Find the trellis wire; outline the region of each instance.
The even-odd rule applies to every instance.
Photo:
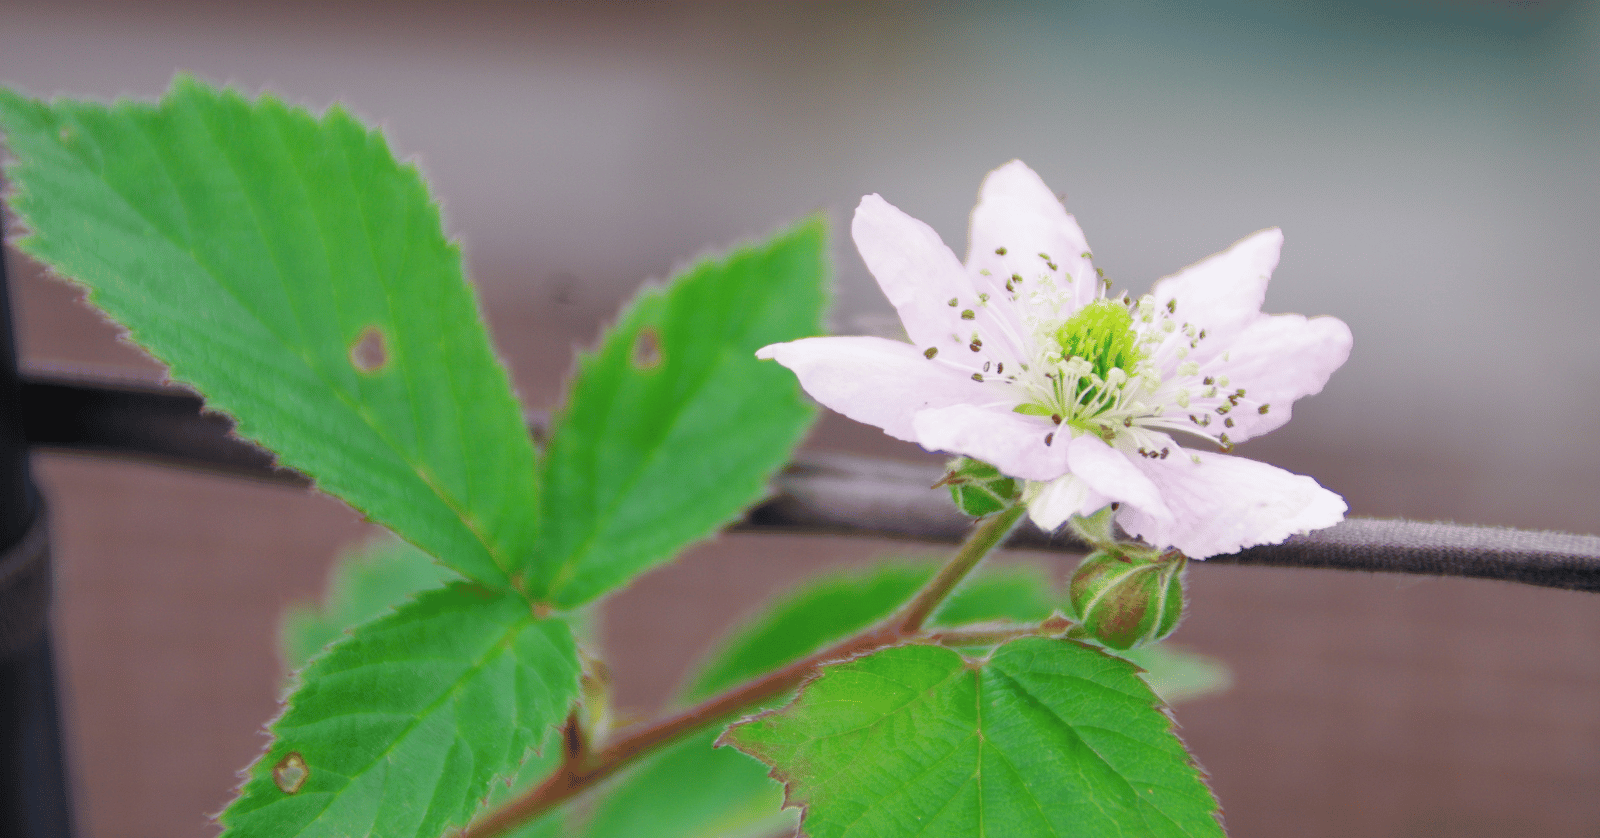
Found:
[[[1543,531],[1356,517],[1322,530],[1208,560],[1213,563],[1405,573],[1495,579],[1565,589],[1600,591],[1600,537]],[[220,414],[203,412],[201,398],[180,389],[133,382],[55,374],[25,376],[21,397],[27,438],[33,447],[130,457],[286,483],[310,485],[304,474],[276,467],[268,453],[232,435],[232,421]],[[957,542],[971,523],[952,506],[943,490],[931,489],[942,473],[939,467],[851,455],[804,452],[774,481],[775,495],[756,507],[735,529],[743,531],[852,534],[945,543]],[[1087,547],[1066,534],[1049,534],[1027,525],[1013,537],[1010,547],[1080,553]],[[544,416],[529,418],[536,431],[544,425]]]

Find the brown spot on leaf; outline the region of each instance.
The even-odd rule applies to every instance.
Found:
[[[663,360],[663,355],[658,331],[652,327],[644,327],[639,332],[634,342],[631,361],[634,367],[641,370],[652,370],[660,366]]]
[[[309,776],[309,769],[301,755],[297,752],[290,752],[277,763],[272,770],[273,779],[281,791],[291,795],[297,793],[303,786]]]
[[[375,326],[367,326],[350,348],[349,356],[352,366],[361,373],[374,374],[381,371],[388,361],[385,339],[382,331]]]

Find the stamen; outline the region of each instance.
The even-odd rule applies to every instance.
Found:
[[[929,347],[923,353],[926,359],[932,360],[938,354],[938,347]]]
[[[997,247],[994,252],[998,255],[1002,255],[1002,256],[1007,254],[1007,248],[1003,247]]]
[[[981,373],[973,373],[971,377],[973,381],[982,382],[984,379]]]
[[[975,319],[975,312],[971,309],[965,309],[960,314],[961,319],[970,321]]]

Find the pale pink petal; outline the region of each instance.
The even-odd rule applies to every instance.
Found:
[[[819,403],[856,421],[881,427],[891,436],[908,441],[918,441],[911,419],[918,411],[968,402],[993,400],[992,385],[981,384],[939,362],[925,358],[920,350],[906,343],[875,337],[817,337],[766,346],[756,352],[758,358],[776,360],[795,373],[806,392]]]
[[[1277,264],[1283,239],[1281,229],[1271,228],[1253,234],[1230,247],[1157,282],[1151,291],[1156,303],[1164,308],[1172,300],[1176,320],[1207,330],[1208,339],[1200,342],[1195,358],[1210,357],[1207,353],[1258,318],[1270,277]]]
[[[1068,474],[1047,483],[1031,483],[1025,493],[1024,498],[1028,505],[1028,515],[1042,531],[1051,532],[1060,527],[1073,515],[1089,515],[1110,503],[1110,499],[1091,489],[1085,481],[1073,474]]]
[[[1156,484],[1135,466],[1128,456],[1107,444],[1098,437],[1087,434],[1073,439],[1068,448],[1068,465],[1072,473],[1082,479],[1093,489],[1111,500],[1136,507],[1157,518],[1166,519],[1172,516]]]
[[[1165,520],[1136,507],[1124,507],[1117,519],[1124,529],[1157,547],[1175,547],[1192,558],[1201,559],[1260,544],[1279,543],[1290,535],[1333,525],[1343,519],[1347,506],[1341,497],[1306,477],[1255,461],[1207,452],[1186,451],[1164,460],[1143,459],[1133,464],[1156,483],[1173,515]]]
[[[1019,160],[1014,160],[989,173],[983,184],[978,202],[971,215],[967,265],[977,282],[986,282],[991,294],[1005,293],[1005,283],[1014,276],[1022,278],[1013,288],[1025,302],[1030,291],[1047,278],[1062,289],[1071,291],[1072,311],[1094,299],[1098,277],[1088,256],[1089,248],[1080,226],[1039,176]]]
[[[914,420],[917,441],[927,449],[965,455],[991,464],[1011,477],[1042,481],[1054,479],[1067,471],[1065,438],[1058,444],[1046,443],[1047,435],[1054,442],[1055,426],[1046,419],[1012,412],[1013,400],[986,406],[960,404],[918,412]],[[1008,385],[987,385],[1001,389]]]
[[[953,335],[964,336],[973,324],[961,320],[960,312],[978,308],[978,294],[961,263],[931,227],[899,210],[876,194],[863,197],[852,221],[852,235],[866,265],[897,312],[912,342],[924,349],[933,345],[948,350]]]
[[[1331,317],[1306,318],[1296,314],[1266,316],[1253,323],[1230,344],[1226,352],[1201,370],[1208,375],[1227,377],[1229,392],[1242,389],[1246,392],[1230,413],[1236,423],[1228,432],[1232,441],[1240,441],[1272,431],[1288,422],[1295,399],[1320,392],[1333,372],[1347,360],[1353,340],[1349,329],[1342,321]]]

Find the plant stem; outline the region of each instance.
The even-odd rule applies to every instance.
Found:
[[[916,596],[905,608],[896,620],[896,626],[901,637],[917,633],[934,611],[983,558],[1004,540],[1016,526],[1025,510],[1023,504],[1015,503],[998,512],[981,520],[964,541],[955,556]]]
[[[984,556],[1000,544],[1019,521],[1024,507],[1016,505],[983,519],[975,526],[951,561],[930,581],[900,613],[889,620],[806,657],[671,716],[654,721],[596,751],[568,745],[562,764],[541,784],[458,833],[458,838],[495,838],[561,804],[656,749],[684,735],[706,727],[752,705],[796,688],[821,665],[887,646],[918,634],[927,618]],[[571,729],[563,733],[564,743],[581,741]],[[569,729],[577,723],[575,715],[568,720]]]

